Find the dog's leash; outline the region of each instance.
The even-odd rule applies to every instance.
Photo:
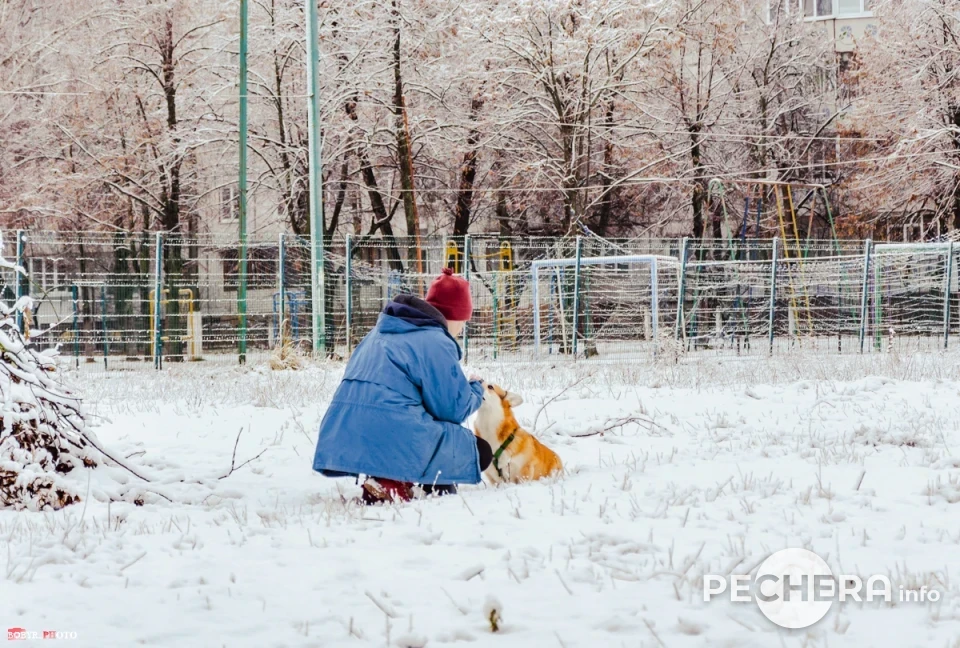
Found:
[[[492,462],[500,478],[504,478],[502,472],[498,464],[498,460],[503,452],[515,438],[515,433],[511,433],[499,447],[493,455]]]

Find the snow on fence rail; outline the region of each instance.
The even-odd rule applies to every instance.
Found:
[[[327,353],[345,358],[374,324],[385,301],[401,291],[421,291],[447,265],[468,278],[474,291],[475,315],[465,331],[463,344],[468,362],[530,360],[537,357],[618,361],[652,357],[666,344],[672,354],[767,354],[807,348],[840,353],[945,348],[960,331],[956,248],[953,243],[894,244],[848,241],[638,239],[607,241],[591,237],[540,238],[477,235],[459,239],[423,238],[418,259],[415,239],[354,237],[329,242],[326,249],[324,300]],[[4,273],[2,289],[6,298],[29,293],[37,303],[27,322],[39,348],[59,345],[65,362],[76,368],[122,369],[158,367],[164,362],[193,361],[237,362],[241,338],[246,341],[248,361],[255,362],[270,353],[283,335],[308,354],[313,347],[309,242],[288,234],[249,241],[246,301],[247,329],[238,326],[239,260],[237,240],[224,236],[176,236],[169,234],[22,232],[4,237],[4,253],[28,270],[25,281]]]

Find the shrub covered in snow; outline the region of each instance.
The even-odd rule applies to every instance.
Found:
[[[55,509],[77,502],[80,498],[62,477],[79,466],[95,467],[97,454],[84,431],[84,417],[80,399],[55,379],[56,367],[51,352],[39,352],[29,346],[16,321],[16,315],[30,308],[31,300],[24,296],[13,306],[0,302],[0,458],[0,508],[9,507],[39,510],[49,507]],[[22,269],[1,258],[0,267],[23,273]]]

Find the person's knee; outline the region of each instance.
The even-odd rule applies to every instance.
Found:
[[[479,457],[479,462],[481,473],[489,467],[492,462],[493,456],[493,450],[489,443],[477,436],[476,440]]]

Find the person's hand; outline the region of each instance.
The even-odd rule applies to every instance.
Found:
[[[471,382],[483,382],[483,379],[479,376],[475,374],[470,374],[468,377],[468,381]]]

